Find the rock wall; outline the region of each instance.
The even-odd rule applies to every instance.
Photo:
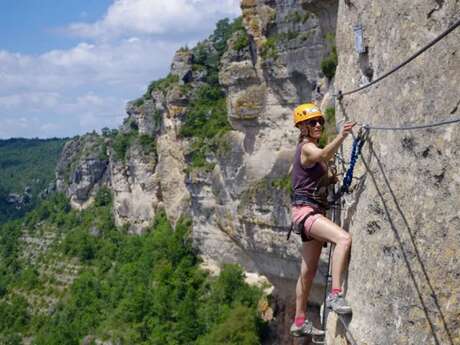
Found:
[[[359,162],[357,176],[364,176],[363,183],[347,198],[342,218],[345,227],[349,228],[353,236],[353,245],[346,287],[347,296],[354,310],[349,326],[357,344],[460,344],[460,275],[460,232],[460,192],[460,160],[459,156],[460,140],[458,126],[452,125],[415,131],[373,131],[364,149],[364,164]],[[459,19],[460,5],[458,1],[418,1],[342,1],[339,6],[337,29],[337,44],[339,63],[335,81],[337,90],[348,91],[376,78],[423,46]],[[385,126],[399,126],[430,123],[460,116],[460,61],[459,54],[460,30],[457,30],[401,70],[366,90],[344,98],[341,110],[337,111],[338,120],[344,116],[359,122]],[[353,25],[362,24],[367,53],[360,55],[355,51]],[[343,343],[344,331],[329,334],[329,344]]]
[[[208,175],[203,174],[190,181],[192,193],[192,210],[194,225],[193,236],[200,249],[212,260],[236,262],[242,264],[247,270],[261,273],[268,276],[282,294],[287,298],[294,292],[294,283],[299,271],[298,238],[286,242],[286,232],[290,223],[289,204],[289,192],[280,186],[282,181],[289,178],[287,172],[291,163],[296,142],[296,131],[292,125],[292,109],[294,105],[317,98],[321,100],[329,90],[329,84],[320,71],[320,62],[330,51],[325,36],[332,31],[333,25],[322,27],[316,14],[296,1],[241,1],[244,24],[250,37],[249,48],[242,51],[234,48],[237,36],[230,38],[229,48],[222,58],[219,79],[227,91],[228,118],[234,130],[228,133],[225,138],[230,148],[217,158],[216,168]],[[314,303],[322,303],[321,278],[316,281],[312,294]]]
[[[59,192],[65,192],[70,198],[71,205],[75,208],[82,209],[88,206],[94,199],[95,194],[98,188],[106,183],[108,179],[108,166],[109,162],[104,150],[103,140],[96,134],[87,134],[83,136],[74,138],[65,144],[56,168],[56,187]]]

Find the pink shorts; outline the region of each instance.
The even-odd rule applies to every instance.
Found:
[[[304,231],[301,235],[303,242],[309,241],[313,239],[309,234],[313,225],[318,218],[322,215],[323,211],[314,207],[307,205],[302,205],[300,206],[292,206],[292,223],[298,224],[306,215],[311,214],[311,215],[307,217],[304,223]]]

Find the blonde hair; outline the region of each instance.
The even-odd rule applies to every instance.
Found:
[[[302,131],[301,131],[298,138],[298,143],[300,143],[305,139],[309,137],[308,134],[302,133]]]

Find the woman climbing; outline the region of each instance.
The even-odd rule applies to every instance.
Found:
[[[324,123],[324,117],[316,105],[312,103],[308,103],[298,106],[294,111],[294,124],[300,130],[300,134],[292,169],[292,183],[294,195],[292,206],[292,218],[295,228],[302,238],[302,256],[301,269],[296,288],[296,308],[295,319],[290,330],[292,336],[321,335],[323,331],[316,329],[306,317],[306,307],[311,286],[316,272],[323,243],[327,241],[336,244],[332,258],[332,290],[327,297],[326,306],[337,313],[344,314],[351,313],[351,309],[342,295],[341,280],[351,246],[351,235],[325,217],[325,209],[327,205],[327,185],[337,182],[337,178],[328,174],[327,162],[332,158],[355,124],[351,122],[346,122],[337,137],[323,148],[318,148],[318,143],[321,136]]]

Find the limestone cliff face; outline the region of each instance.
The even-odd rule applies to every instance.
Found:
[[[365,183],[347,199],[347,206],[342,214],[344,225],[351,230],[354,239],[347,283],[347,297],[353,305],[354,311],[350,328],[358,344],[455,344],[460,342],[459,322],[460,318],[459,295],[460,250],[459,175],[460,162],[459,153],[460,138],[458,125],[413,131],[371,131],[371,137],[364,150],[364,159],[368,166],[367,173],[363,164],[359,165],[358,176],[365,173]],[[340,2],[337,27],[337,43],[339,62],[336,78],[336,88],[345,91],[353,89],[382,74],[426,44],[459,18],[460,9],[458,1],[391,1],[348,1]],[[337,111],[338,118],[346,115],[356,121],[378,125],[399,127],[410,124],[426,124],[459,116],[460,88],[460,61],[459,54],[460,30],[456,30],[438,44],[396,73],[367,90],[344,98],[342,110]],[[355,24],[362,24],[367,54],[359,55],[355,52],[353,30]]]
[[[71,205],[77,209],[81,209],[85,207],[94,200],[96,190],[107,181],[108,167],[108,162],[103,143],[103,139],[96,134],[89,134],[75,138],[65,144],[56,168],[56,186],[58,191],[65,192],[70,197]]]
[[[229,40],[229,48],[221,59],[219,79],[227,92],[228,118],[234,130],[226,134],[229,149],[217,157],[217,167],[210,173],[191,180],[194,228],[193,235],[202,250],[211,260],[238,262],[248,269],[267,275],[283,294],[293,294],[293,282],[297,277],[299,268],[298,243],[296,238],[286,242],[286,233],[290,223],[289,192],[281,186],[286,179],[296,143],[296,132],[292,125],[292,108],[296,104],[324,96],[329,90],[328,82],[320,72],[320,62],[330,51],[325,36],[332,31],[332,27],[324,28],[320,25],[318,16],[295,1],[242,1],[241,5],[244,24],[250,36],[250,45],[243,50],[237,49],[238,33]],[[313,291],[313,301],[320,303],[321,297],[319,280]]]
[[[104,174],[92,172],[85,168],[92,161],[82,153],[67,159],[65,154],[60,165],[76,171],[86,171],[85,178],[72,180],[70,184],[60,183],[60,190],[64,190],[80,205],[85,205],[100,185],[108,185],[114,192],[114,214],[118,225],[127,224],[131,232],[137,233],[145,229],[159,207],[164,208],[173,224],[183,215],[193,216],[193,239],[207,260],[218,263],[235,262],[242,264],[247,270],[262,273],[279,282],[282,291],[292,293],[299,267],[297,238],[288,242],[285,238],[290,221],[289,208],[289,193],[286,187],[287,174],[296,142],[296,131],[292,125],[291,113],[293,105],[314,99],[321,100],[329,91],[330,84],[318,67],[331,48],[325,37],[334,31],[334,19],[327,25],[320,24],[320,17],[325,14],[314,6],[310,12],[308,4],[300,4],[295,1],[242,1],[243,22],[250,40],[243,46],[238,43],[243,33],[239,30],[230,38],[227,49],[220,60],[219,82],[226,89],[228,118],[233,130],[227,132],[222,139],[224,149],[205,158],[215,167],[211,170],[189,170],[187,160],[191,140],[178,136],[187,114],[191,93],[205,83],[205,71],[195,68],[196,51],[178,50],[171,66],[170,82],[151,90],[143,102],[133,101],[127,105],[128,117],[119,133],[129,135],[134,128],[137,134],[155,138],[156,155],[144,155],[140,143],[134,140],[121,159],[116,157],[117,138],[107,138],[107,159],[103,160]],[[79,152],[83,138],[69,144],[69,151]],[[202,48],[212,53],[213,46],[204,42]],[[320,290],[315,290],[315,302],[320,303]],[[328,11],[334,15],[336,6],[333,1]],[[60,168],[58,174],[60,181],[62,173]]]

